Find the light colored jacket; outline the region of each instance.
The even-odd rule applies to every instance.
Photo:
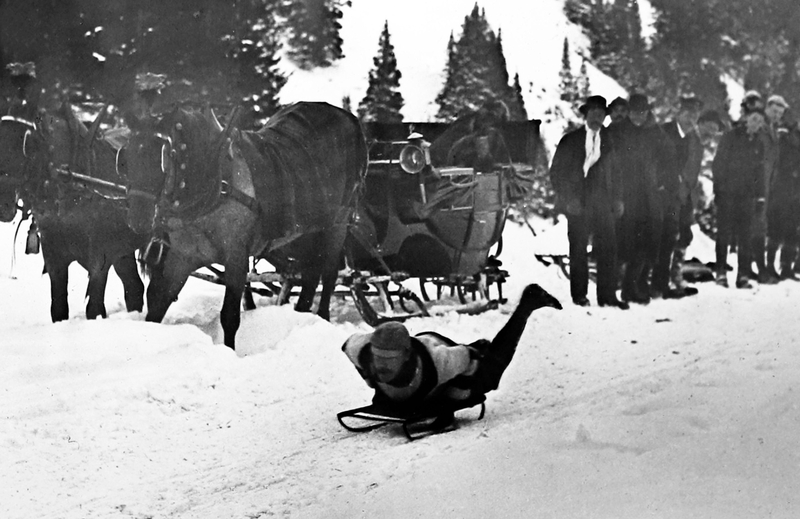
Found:
[[[419,359],[414,377],[406,387],[398,387],[379,382],[371,371],[371,352],[369,340],[372,334],[354,334],[342,345],[342,350],[356,367],[359,373],[368,385],[393,402],[405,403],[414,401],[422,402],[437,398],[443,398],[447,400],[467,400],[471,395],[469,377],[475,374],[478,364],[477,356],[475,350],[464,345],[458,344],[434,332],[423,332],[412,337],[411,341]]]

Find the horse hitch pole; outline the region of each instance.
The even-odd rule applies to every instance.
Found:
[[[123,185],[71,171],[67,168],[54,168],[55,176],[64,180],[72,182],[77,182],[92,187],[108,189],[116,193],[125,195],[126,191],[126,187]]]

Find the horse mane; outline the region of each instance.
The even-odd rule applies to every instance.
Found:
[[[196,109],[177,106],[164,116],[158,126],[160,133],[171,136],[173,153],[174,185],[168,186],[173,203],[168,209],[171,214],[187,218],[200,214],[218,202],[220,192],[221,172],[219,161],[224,133],[219,126],[204,113]]]

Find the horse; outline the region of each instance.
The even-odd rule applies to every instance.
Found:
[[[24,182],[25,165],[27,160],[26,149],[27,141],[36,127],[35,124],[22,118],[7,115],[0,118],[0,222],[11,222],[14,218],[18,209],[19,195],[19,188]]]
[[[177,106],[160,118],[129,116],[132,132],[125,156],[128,173],[128,221],[133,231],[154,233],[149,260],[150,281],[147,292],[147,321],[160,322],[193,270],[213,264],[224,266],[225,295],[219,318],[224,332],[224,344],[235,350],[235,336],[240,324],[241,301],[246,282],[250,257],[265,258],[281,271],[292,270],[300,273],[301,290],[294,310],[310,311],[321,278],[323,286],[316,314],[329,320],[329,305],[343,255],[344,241],[367,166],[367,149],[361,126],[353,114],[325,103],[300,102],[279,110],[260,131],[238,131],[231,124],[224,131],[210,114]]]
[[[57,178],[56,168],[64,168],[117,183],[122,182],[115,169],[116,151],[108,143],[96,138],[100,117],[89,130],[77,117],[67,102],[55,113],[41,113],[35,122],[5,116],[0,123],[0,164],[4,170],[0,186],[0,203],[5,204],[12,200],[16,209],[18,198],[31,210],[40,235],[45,271],[49,275],[51,287],[51,318],[53,322],[69,319],[68,292],[68,266],[75,260],[89,272],[85,315],[89,319],[107,316],[104,299],[109,270],[112,265],[123,283],[127,311],[142,311],[144,302],[144,286],[139,274],[135,254],[136,249],[147,243],[144,237],[136,235],[127,225],[124,202],[107,199],[100,190],[92,191]]]

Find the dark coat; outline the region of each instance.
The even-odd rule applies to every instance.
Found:
[[[770,197],[771,187],[774,182],[777,171],[781,146],[781,137],[782,131],[776,127],[767,123],[761,131],[761,135],[764,143],[764,166],[765,196]]]
[[[721,139],[712,166],[715,196],[731,196],[753,200],[765,197],[764,166],[764,144],[762,138],[758,135],[748,135],[745,125],[739,125],[727,132]]]
[[[550,170],[551,181],[557,197],[557,210],[566,213],[567,207],[578,204],[582,209],[598,204],[609,205],[609,211],[613,203],[622,201],[621,181],[615,177],[615,169],[612,165],[612,153],[613,147],[611,135],[606,127],[600,130],[601,147],[601,158],[589,169],[588,174],[584,175],[583,166],[586,157],[585,144],[587,130],[584,126],[563,136],[557,147]]]
[[[780,149],[778,162],[772,179],[769,193],[768,218],[768,231],[770,237],[783,241],[794,237],[800,224],[800,131],[797,127],[790,130],[781,129],[779,133],[779,145]]]
[[[624,209],[620,224],[619,247],[620,258],[624,261],[632,259],[632,254],[643,253],[648,257],[654,255],[656,248],[656,229],[659,212],[658,173],[662,153],[663,139],[657,127],[639,127],[626,119],[609,127],[614,143],[614,165],[618,168],[622,186]]]
[[[679,203],[684,204],[688,202],[692,202],[692,207],[696,207],[698,199],[698,182],[702,164],[703,154],[703,145],[696,131],[691,131],[681,137],[677,121],[669,121],[661,127],[674,149],[674,161],[672,165],[671,175],[677,178]]]
[[[580,300],[586,296],[589,278],[587,248],[593,235],[592,247],[597,263],[597,290],[598,302],[609,302],[616,299],[617,273],[617,241],[615,223],[618,209],[622,207],[622,184],[619,178],[619,170],[614,166],[613,137],[607,128],[600,129],[600,159],[584,174],[583,167],[586,155],[586,128],[582,127],[566,134],[559,143],[550,170],[552,183],[557,197],[557,210],[566,214],[568,219],[568,237],[570,245],[571,294],[574,300]]]

